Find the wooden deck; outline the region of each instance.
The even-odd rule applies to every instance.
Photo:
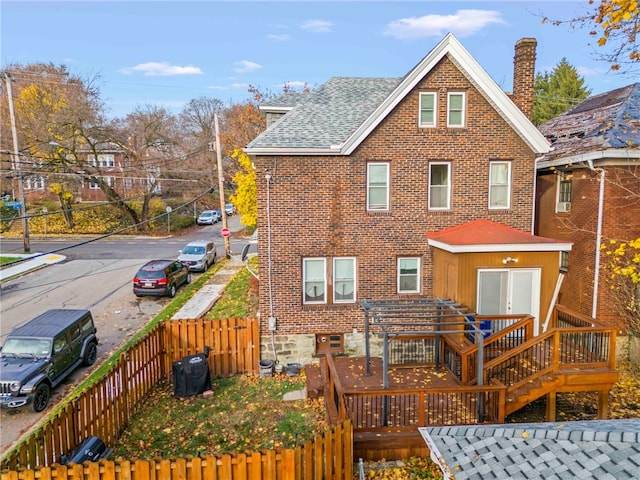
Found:
[[[532,318],[524,318],[508,322],[508,327],[488,337],[481,348],[463,335],[445,336],[435,342],[425,334],[422,345],[431,344],[431,355],[437,348],[440,367],[428,359],[417,365],[415,355],[404,356],[411,359],[411,365],[389,364],[385,386],[383,360],[372,356],[368,375],[365,357],[327,357],[322,359],[319,366],[307,371],[308,390],[316,395],[324,395],[331,423],[350,418],[354,427],[354,457],[369,460],[403,458],[413,455],[428,455],[428,450],[418,431],[418,427],[446,425],[469,425],[487,423],[504,423],[506,416],[543,396],[547,396],[547,421],[555,421],[555,395],[560,392],[598,391],[599,395],[598,418],[607,418],[607,394],[619,377],[615,369],[615,330],[603,326],[591,319],[561,309],[556,312],[551,328],[545,333],[537,336],[532,335]],[[408,345],[411,352],[417,351],[414,345]],[[403,356],[392,357],[398,363]]]

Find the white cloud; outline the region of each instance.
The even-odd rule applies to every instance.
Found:
[[[309,20],[303,23],[302,23],[300,27],[305,30],[317,33],[324,33],[332,31],[333,23],[327,21],[321,20]]]
[[[242,60],[234,63],[235,66],[234,71],[238,73],[248,73],[256,71],[262,68],[262,66],[254,62],[246,60]]]
[[[125,74],[131,74],[139,72],[143,73],[146,76],[169,76],[192,75],[198,75],[203,74],[202,70],[198,67],[191,65],[184,66],[172,65],[167,62],[149,62],[136,65],[137,66],[120,69],[119,72]]]
[[[267,37],[269,39],[279,41],[286,41],[290,40],[291,36],[288,34],[268,34]]]
[[[460,37],[465,37],[476,33],[487,26],[493,24],[507,24],[500,12],[489,10],[470,10],[458,10],[454,15],[427,15],[420,17],[412,17],[396,20],[388,24],[383,33],[401,40],[407,40],[428,37],[444,37],[449,31]]]

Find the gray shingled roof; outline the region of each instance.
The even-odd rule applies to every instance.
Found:
[[[552,141],[551,151],[544,156],[545,160],[572,155],[573,156],[597,150],[631,148],[640,148],[640,83],[635,83],[625,87],[590,97],[572,109],[541,125],[538,129]]]
[[[316,90],[300,97],[300,102],[279,121],[248,144],[247,148],[329,148],[343,143],[390,94],[400,82],[401,78],[355,78],[333,77]]]
[[[431,457],[440,464],[446,478],[453,478],[457,480],[518,479],[562,480],[569,479],[623,480],[640,478],[640,419],[623,419],[619,420],[604,420],[524,424],[419,428],[431,450]]]

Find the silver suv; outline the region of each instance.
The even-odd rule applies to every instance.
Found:
[[[39,412],[45,409],[49,402],[52,388],[58,385],[80,365],[92,365],[97,360],[97,343],[96,330],[90,311],[85,310],[55,309],[47,311],[14,330],[8,335],[0,353],[0,406],[8,408],[14,408],[29,404],[32,411]]]
[[[209,267],[211,265],[215,264],[217,257],[216,244],[212,241],[208,241],[203,240],[199,241],[194,241],[187,244],[184,249],[179,251],[179,255],[177,260],[188,266],[189,269],[193,271],[206,271]]]

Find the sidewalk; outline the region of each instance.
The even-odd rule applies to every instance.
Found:
[[[206,284],[187,301],[176,314],[173,315],[172,319],[190,319],[199,318],[206,314],[220,297],[226,285],[244,266],[239,255],[232,255],[222,269],[215,273]]]
[[[28,254],[15,254],[11,253],[3,256],[31,258],[29,259],[0,269],[0,282],[21,274],[63,261],[67,257],[57,254],[44,254],[40,253]]]

